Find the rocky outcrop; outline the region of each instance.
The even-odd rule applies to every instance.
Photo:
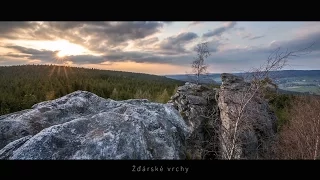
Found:
[[[77,91],[55,100],[38,103],[30,109],[6,115],[0,116],[0,159],[246,159],[269,158],[269,147],[275,134],[275,126],[276,118],[264,97],[254,92],[253,86],[240,77],[225,73],[221,75],[222,83],[220,88],[214,88],[207,85],[199,85],[188,83],[180,87],[167,104],[153,103],[143,99],[134,99],[122,101],[115,101],[111,99],[104,99],[86,91]]]
[[[104,99],[86,91],[77,91],[58,99],[41,103],[34,105],[31,109],[11,114],[0,116],[0,159],[185,159],[185,140],[189,135],[190,131],[180,115],[171,105],[165,104],[153,103],[146,100],[134,100],[116,101],[109,99]]]
[[[187,82],[184,86],[179,87],[177,92],[171,99],[168,103],[174,106],[178,110],[188,126],[192,132],[190,136],[187,140],[187,151],[188,159],[214,159],[217,154],[212,152],[213,148],[217,153],[218,144],[217,139],[217,135],[215,135],[216,129],[219,125],[219,113],[217,103],[217,99],[216,95],[218,90],[214,88],[210,88],[205,85],[198,85],[191,83]]]
[[[249,159],[264,158],[268,157],[269,147],[275,134],[276,129],[275,124],[276,120],[276,116],[270,108],[267,102],[259,92],[261,91],[256,91],[255,87],[249,83],[245,82],[243,78],[225,73],[221,75],[222,83],[219,93],[219,97],[218,104],[221,117],[222,129],[221,154],[223,159]]]
[[[199,85],[187,83],[183,86],[179,87],[177,93],[173,96],[169,102],[178,110],[192,131],[191,135],[187,140],[187,153],[191,159],[246,159],[267,158],[269,154],[269,147],[275,134],[275,127],[276,117],[273,112],[269,107],[268,102],[261,96],[259,92],[255,93],[249,89],[253,86],[240,77],[225,73],[221,75],[222,83],[220,89],[210,88],[204,85]]]

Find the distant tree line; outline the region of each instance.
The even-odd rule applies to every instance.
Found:
[[[151,101],[163,103],[167,102],[178,86],[183,84],[183,82],[160,76],[137,73],[91,69],[72,67],[49,65],[22,65],[16,66],[0,67],[0,115],[14,112],[30,108],[35,104],[43,101],[55,99],[77,90],[82,90],[89,91],[104,98],[111,98],[115,100],[121,100],[137,98],[142,99],[148,99]]]

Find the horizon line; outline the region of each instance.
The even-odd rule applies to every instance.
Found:
[[[117,72],[121,72],[134,73],[151,75],[162,76],[183,75],[194,75],[193,73],[175,74],[165,74],[161,75],[157,74],[152,74],[140,72],[126,71],[117,70],[107,69],[93,68],[77,66],[68,65],[50,64],[18,64],[16,65],[0,65],[0,67],[6,67],[23,66],[60,66],[78,68],[94,70],[109,71]],[[289,71],[320,71],[320,69],[283,69],[284,70],[269,71],[272,72]],[[214,74],[218,75],[224,73],[236,74],[247,73],[252,73],[250,72],[221,72],[217,73],[211,72],[213,73],[209,72],[201,75],[204,76],[209,74],[213,75]]]

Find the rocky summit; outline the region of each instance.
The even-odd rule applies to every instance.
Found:
[[[259,92],[255,92],[254,89],[256,86],[245,81],[244,78],[227,73],[221,74],[222,84],[220,88],[211,88],[205,85],[199,85],[188,83],[178,88],[178,92],[173,96],[169,102],[178,110],[191,130],[191,134],[187,139],[186,143],[187,149],[187,158],[194,159],[249,159],[266,158],[270,157],[270,147],[275,136],[276,126],[276,117],[274,113],[270,108],[267,102]]]
[[[224,73],[221,75],[222,83],[219,93],[218,105],[220,110],[221,130],[221,134],[223,141],[221,141],[221,153],[222,159],[245,159],[268,158],[270,157],[270,147],[275,136],[276,130],[276,121],[277,119],[274,113],[270,108],[266,99],[258,91],[266,86],[261,86],[258,88],[254,85],[244,81],[244,79],[230,74]]]
[[[84,91],[77,91],[58,99],[37,104],[30,109],[23,111],[2,116],[0,116],[0,159],[185,159],[185,139],[190,131],[179,113],[171,106],[167,104],[152,103],[147,100],[140,99],[134,100],[116,101],[99,97],[92,93]]]
[[[265,99],[258,92],[252,84],[245,82],[243,78],[225,73],[221,75],[222,83],[221,88],[215,88],[208,85],[200,85],[188,83],[180,87],[167,104],[154,103],[144,99],[133,99],[121,101],[115,101],[111,99],[105,99],[86,91],[77,91],[57,99],[36,104],[30,109],[6,115],[0,116],[0,159],[251,159],[268,158],[271,143],[275,135],[275,127],[276,117]]]

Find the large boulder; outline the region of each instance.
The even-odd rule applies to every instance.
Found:
[[[92,93],[84,91],[77,91],[58,99],[44,102],[35,105],[30,109],[23,111],[6,115],[0,117],[0,159],[185,159],[186,155],[185,150],[185,139],[189,136],[190,130],[176,109],[167,104],[152,103],[147,100],[134,100],[116,101],[99,97]]]
[[[276,121],[276,116],[270,108],[267,102],[260,91],[256,90],[257,86],[244,81],[244,79],[231,74],[224,73],[221,75],[222,83],[219,93],[218,104],[220,112],[221,125],[222,136],[220,141],[221,145],[221,153],[223,159],[245,159],[268,158],[269,149],[275,135],[276,127],[275,125]]]

